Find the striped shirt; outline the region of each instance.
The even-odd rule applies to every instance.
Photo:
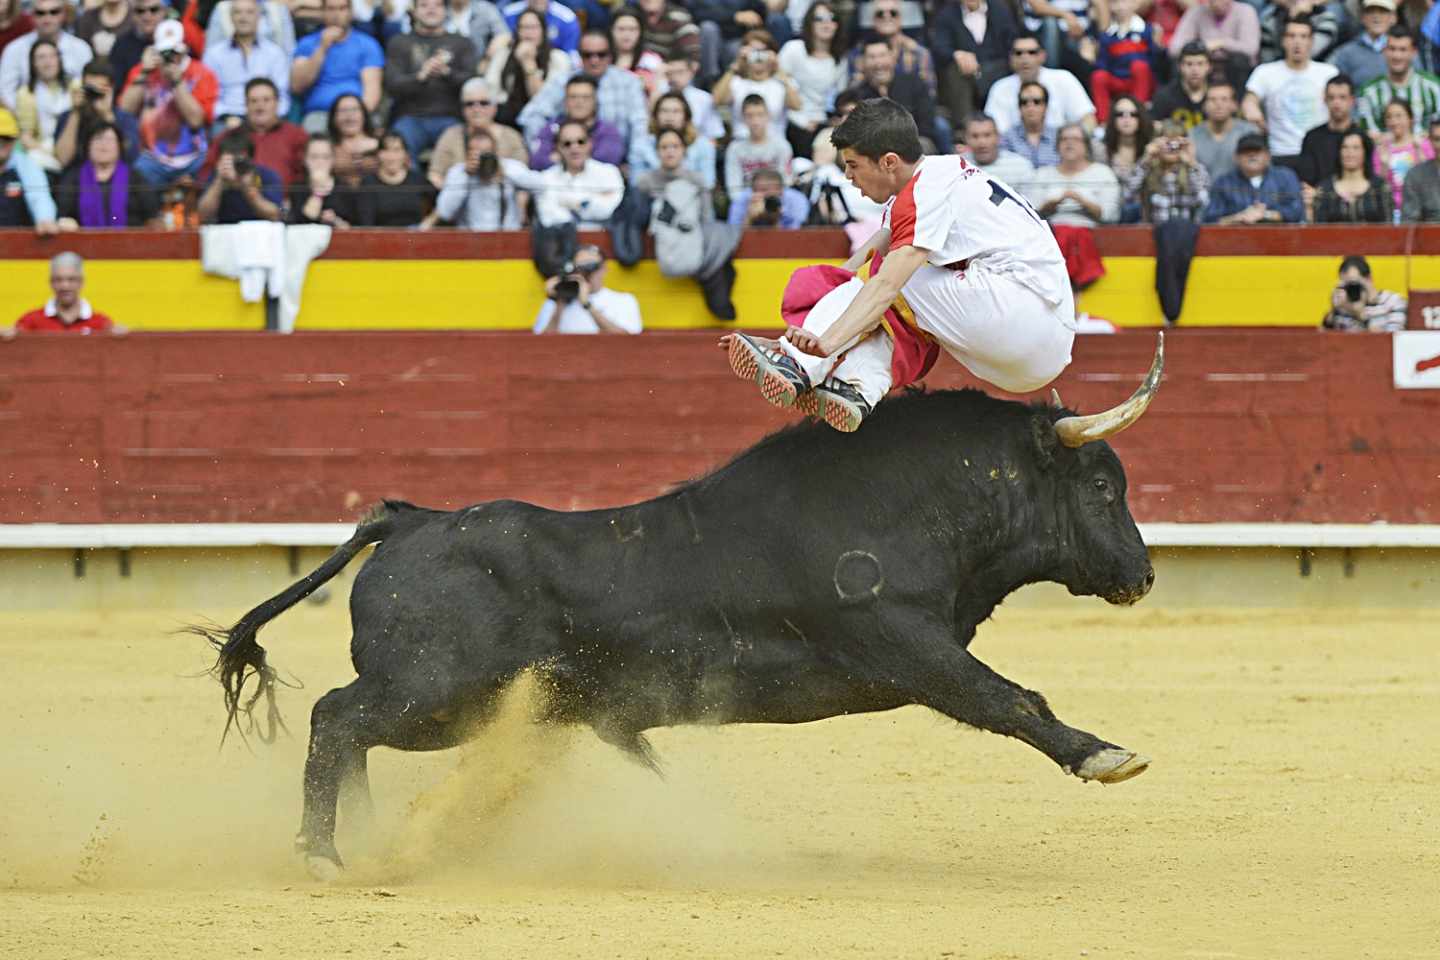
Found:
[[[1356,111],[1359,122],[1369,132],[1374,134],[1384,131],[1384,109],[1392,100],[1399,99],[1410,105],[1414,121],[1414,134],[1424,137],[1431,119],[1440,119],[1440,78],[1415,68],[1406,83],[1400,86],[1393,85],[1388,77],[1383,75],[1364,85],[1359,92]]]
[[[1393,332],[1405,329],[1408,301],[1406,297],[1387,290],[1378,290],[1376,300],[1372,303],[1367,303],[1363,309],[1363,319],[1355,317],[1348,313],[1333,309],[1325,316],[1322,325],[1327,329],[1351,332]]]

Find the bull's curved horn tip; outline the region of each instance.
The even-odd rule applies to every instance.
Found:
[[[1050,396],[1051,406],[1058,409],[1063,408],[1063,403],[1057,389],[1052,388]]]

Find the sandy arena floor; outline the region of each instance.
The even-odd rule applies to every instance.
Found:
[[[1149,773],[1116,787],[1080,784],[1023,744],[962,729],[920,709],[801,726],[662,730],[652,735],[670,774],[661,782],[584,733],[536,731],[512,709],[466,756],[371,753],[379,822],[371,836],[340,835],[352,869],[338,886],[313,884],[287,848],[298,821],[300,771],[310,703],[349,673],[340,605],[293,611],[261,635],[275,663],[307,683],[281,700],[298,739],[269,748],[215,750],[221,723],[219,688],[192,675],[209,665],[200,641],[165,636],[173,617],[0,617],[4,701],[0,730],[0,957],[127,957],[621,957],[1292,958],[1440,958],[1440,630],[1419,615],[1116,611],[1078,600],[1068,616],[1012,612],[982,630],[974,650],[1008,677],[1045,692],[1062,719],[1154,757]]]

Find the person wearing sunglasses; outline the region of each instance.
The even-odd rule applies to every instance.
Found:
[[[937,95],[937,78],[933,56],[927,48],[902,32],[902,0],[873,0],[871,33],[848,53],[847,62],[851,86],[863,80],[863,60],[866,46],[872,37],[880,37],[889,44],[894,60],[894,72],[896,76],[914,76],[921,81],[932,103]]]
[[[29,84],[31,49],[38,40],[45,40],[55,44],[59,51],[63,74],[72,77],[79,76],[83,68],[93,57],[93,52],[88,44],[63,30],[67,8],[65,0],[36,0],[30,12],[35,26],[33,30],[11,41],[0,54],[0,103],[11,110],[15,109],[20,88]]]
[[[1048,95],[1044,87],[1038,82],[1022,84],[1018,97],[1021,122],[1003,134],[1000,142],[1001,148],[1020,155],[1036,169],[1054,165],[1059,162],[1058,143],[1058,128],[1047,125]]]
[[[587,127],[590,139],[590,156],[598,161],[618,166],[626,162],[627,148],[618,130],[612,125],[597,117],[597,84],[593,79],[582,74],[570,78],[566,83],[563,117],[543,128],[531,153],[531,169],[544,170],[559,160],[557,148],[559,126],[566,122],[579,122]]]
[[[514,160],[502,158],[500,165],[505,176],[516,188],[531,191],[535,196],[536,216],[543,227],[554,227],[573,222],[577,230],[602,230],[623,197],[625,182],[618,167],[592,159],[590,134],[586,124],[566,120],[559,126],[556,139],[559,162],[543,171],[537,172]]]
[[[649,121],[649,104],[643,83],[637,75],[614,66],[610,37],[605,31],[587,29],[579,41],[580,73],[596,82],[596,116],[619,131],[626,148],[626,162],[632,166],[642,162],[643,140]],[[519,115],[518,121],[529,145],[537,144],[544,127],[562,118],[568,77],[556,77],[531,98]]]
[[[944,142],[937,128],[934,96],[928,93],[923,82],[917,74],[901,74],[896,71],[894,45],[879,34],[872,34],[862,42],[863,56],[861,61],[862,81],[851,88],[863,99],[886,98],[898,104],[912,116],[922,139],[922,147],[928,153],[939,152],[935,145]]]
[[[461,124],[449,128],[441,135],[432,151],[428,172],[429,179],[438,189],[442,187],[451,168],[467,161],[469,141],[483,133],[493,141],[493,151],[499,157],[512,159],[525,164],[529,163],[529,153],[519,132],[496,121],[499,105],[491,85],[482,77],[471,77],[461,88],[460,102],[463,120]]]
[[[117,35],[109,54],[113,83],[118,96],[131,72],[140,61],[145,50],[152,45],[155,28],[169,16],[168,0],[132,0],[130,8],[131,25]]]
[[[639,301],[634,295],[606,288],[607,262],[602,251],[594,244],[584,244],[576,250],[573,260],[563,268],[561,273],[548,279],[545,284],[546,300],[537,315],[532,331],[537,334],[638,334],[643,330]]]
[[[134,27],[130,0],[103,0],[100,4],[91,7],[79,15],[73,29],[75,35],[90,45],[95,56],[108,56],[117,38]]]
[[[1098,125],[1094,105],[1085,89],[1076,76],[1068,71],[1046,67],[1046,53],[1040,42],[1033,34],[1021,33],[1012,43],[1010,49],[1010,66],[1013,73],[994,82],[986,100],[984,112],[993,118],[1003,134],[1020,123],[1019,92],[1021,84],[1039,82],[1046,90],[1048,101],[1046,125],[1057,128],[1066,124],[1080,122],[1091,134]]]

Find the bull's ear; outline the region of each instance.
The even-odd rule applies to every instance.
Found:
[[[1031,436],[1037,451],[1037,460],[1044,470],[1052,466],[1060,444],[1058,436],[1055,431],[1052,417],[1048,411],[1037,410],[1032,412],[1029,421]]]

